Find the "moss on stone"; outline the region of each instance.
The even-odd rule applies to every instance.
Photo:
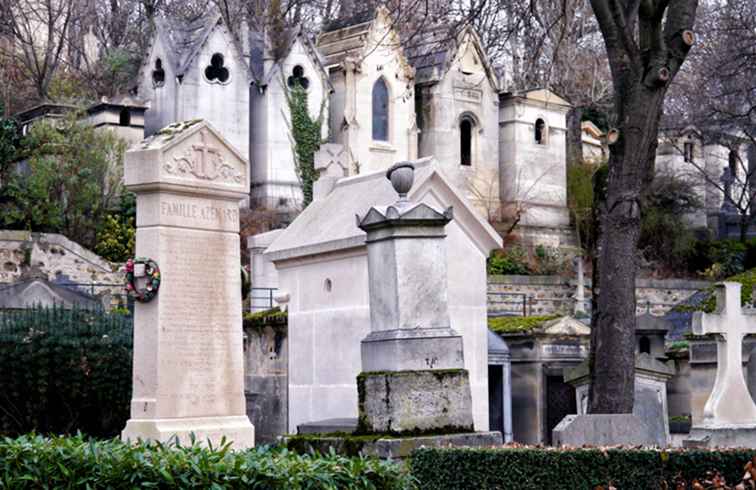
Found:
[[[288,324],[288,313],[276,307],[268,310],[254,313],[245,313],[243,316],[243,325],[244,329],[251,329],[260,330],[268,326],[272,327],[275,331],[282,328],[285,330]]]
[[[492,332],[505,334],[514,333],[529,332],[543,325],[546,322],[558,318],[557,314],[547,316],[512,317],[494,317],[488,319],[488,327]]]
[[[689,342],[686,340],[682,340],[680,341],[676,341],[671,343],[667,348],[668,351],[676,351],[687,350],[689,347]]]

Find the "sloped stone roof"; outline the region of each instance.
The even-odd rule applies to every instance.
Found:
[[[66,308],[77,306],[81,308],[94,309],[102,306],[97,298],[80,291],[73,287],[69,287],[50,282],[39,278],[33,278],[6,285],[0,285],[0,309],[23,309],[38,306],[50,306],[54,304]]]
[[[372,207],[396,202],[397,195],[391,184],[386,178],[384,170],[339,180],[329,195],[310,204],[272,244],[265,253],[268,259],[275,261],[364,246],[366,234],[357,227],[356,215],[364,216]],[[431,157],[415,161],[415,183],[408,196],[410,201],[426,194],[428,186],[445,189],[453,202],[443,202],[445,206],[453,205],[455,220],[479,248],[489,251],[501,246],[501,239],[494,229],[480,217],[463,195],[451,185]]]
[[[212,10],[187,21],[181,19],[169,17],[161,17],[156,20],[159,34],[166,45],[166,51],[168,59],[178,76],[184,75],[214,28],[222,19],[221,15],[216,9]]]

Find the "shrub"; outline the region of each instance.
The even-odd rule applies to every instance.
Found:
[[[421,488],[445,489],[473,488],[478,489],[543,489],[558,490],[591,489],[610,484],[622,490],[668,488],[690,488],[675,485],[680,482],[690,483],[696,479],[703,480],[711,472],[717,472],[730,484],[740,482],[744,472],[744,467],[756,454],[756,450],[673,450],[669,451],[611,448],[576,449],[504,448],[500,449],[421,449],[414,452],[410,464],[412,473],[418,480]]]
[[[34,308],[0,313],[0,417],[0,432],[11,435],[25,433],[33,430],[46,433],[71,433],[79,431],[95,436],[112,436],[119,433],[128,419],[132,380],[132,321],[130,317],[75,309],[71,310]]]
[[[487,264],[487,268],[488,274],[495,275],[526,275],[530,273],[528,266],[528,259],[527,252],[522,248],[518,246],[513,246],[503,250],[494,252],[489,258]]]
[[[236,452],[230,451],[227,445],[213,450],[197,447],[177,447],[173,445],[130,445],[117,440],[95,441],[78,436],[73,438],[57,437],[49,439],[34,434],[14,439],[0,440],[0,487],[19,489],[54,488],[105,488],[112,489],[157,488],[243,489],[252,488],[279,489],[411,489],[415,487],[411,476],[398,464],[363,458],[347,458],[332,454],[324,455],[299,455],[284,449],[265,447]]]

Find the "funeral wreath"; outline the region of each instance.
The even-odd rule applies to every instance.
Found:
[[[127,260],[125,268],[126,276],[126,287],[128,295],[135,300],[144,303],[150,302],[156,296],[160,286],[161,280],[160,270],[156,262],[150,259],[137,257],[137,258]],[[135,281],[135,266],[139,264],[143,264],[145,268],[144,270],[147,282],[144,288],[138,288]]]

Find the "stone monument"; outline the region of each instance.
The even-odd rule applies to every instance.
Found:
[[[743,372],[743,340],[746,335],[756,333],[756,314],[751,311],[744,313],[741,306],[741,284],[733,282],[725,282],[716,285],[716,309],[714,313],[695,312],[693,319],[693,332],[698,335],[715,335],[717,340],[717,371],[713,389],[705,405],[702,423],[697,424],[692,427],[689,440],[684,441],[684,445],[689,446],[707,445],[713,447],[756,447],[756,407],[747,387]]]
[[[361,344],[362,372],[358,377],[359,409],[358,433],[410,433],[444,429],[449,432],[471,432],[473,428],[469,379],[464,364],[462,337],[450,325],[447,301],[445,227],[453,218],[451,207],[441,212],[426,204],[409,202],[407,195],[413,184],[414,168],[409,162],[393,165],[386,174],[399,195],[399,200],[390,206],[373,206],[363,218],[357,217],[358,225],[367,235],[371,331]]]
[[[160,268],[162,282],[156,297],[150,302],[137,304],[135,309],[134,338],[133,389],[130,418],[122,434],[124,440],[144,439],[166,441],[176,438],[186,444],[194,434],[197,442],[218,445],[224,437],[238,449],[254,446],[254,428],[246,415],[244,391],[241,287],[240,271],[239,202],[248,196],[249,182],[246,160],[206,122],[195,120],[168,126],[126,153],[125,172],[126,187],[137,194],[136,255],[154,260]]]
[[[667,400],[667,384],[674,374],[673,370],[664,363],[646,353],[636,355],[635,368],[635,389],[633,414],[641,419],[649,429],[655,446],[664,447],[670,445],[670,439]],[[565,370],[564,380],[575,388],[577,403],[577,415],[587,415],[588,401],[588,394],[590,387],[590,373],[588,364],[586,360],[578,366]]]

